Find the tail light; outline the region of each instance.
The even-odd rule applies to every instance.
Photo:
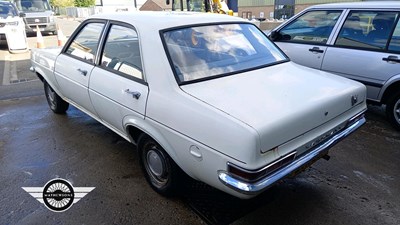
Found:
[[[256,181],[264,177],[285,166],[289,164],[294,160],[296,155],[296,151],[294,151],[284,156],[260,169],[254,170],[248,170],[240,167],[228,162],[228,172],[233,175],[244,180],[249,181]]]

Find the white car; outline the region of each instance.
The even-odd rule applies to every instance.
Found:
[[[292,63],[255,25],[242,19],[230,16],[198,13],[140,12],[97,15],[83,21],[62,49],[33,49],[31,55],[32,69],[44,83],[45,95],[52,110],[56,113],[65,113],[70,103],[137,146],[140,162],[148,182],[155,191],[167,195],[179,190],[184,174],[240,198],[249,198],[255,196],[280,180],[299,171],[318,159],[327,155],[328,149],[365,123],[364,113],[366,109],[366,87],[358,82]]]
[[[400,23],[398,19],[400,15],[400,1],[380,1],[376,2],[339,3],[318,5],[310,7],[301,12],[272,31],[270,37],[293,61],[302,65],[333,73],[361,82],[367,86],[367,99],[374,104],[385,104],[387,117],[394,127],[400,130]]]
[[[26,52],[28,49],[25,30],[25,24],[23,20],[24,13],[19,13],[16,7],[11,3],[7,1],[0,1],[0,41],[6,41],[8,45],[9,50],[11,53]]]

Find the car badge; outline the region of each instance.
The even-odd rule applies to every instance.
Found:
[[[40,21],[40,19],[35,19],[35,21],[34,19],[35,23],[39,23]]]
[[[353,95],[351,98],[351,103],[353,107],[358,101],[358,95]]]

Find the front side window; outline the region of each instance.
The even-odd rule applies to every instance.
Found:
[[[288,25],[279,31],[279,37],[277,41],[290,41],[297,42],[312,43],[325,44],[327,41],[338,19],[341,14],[341,11],[334,10],[330,11],[313,11],[307,12],[296,19]]]
[[[90,23],[85,26],[73,40],[68,48],[65,53],[81,59],[85,61],[90,63],[94,63],[96,53],[100,38],[101,33],[103,29],[104,25],[103,23]]]
[[[170,30],[163,33],[164,42],[167,48],[167,52],[171,60],[172,66],[179,82],[182,83],[196,80],[209,79],[218,76],[223,76],[254,68],[258,68],[287,60],[285,56],[269,40],[269,39],[252,24],[223,24],[219,25],[210,25]]]
[[[392,31],[396,20],[398,16],[398,12],[370,11],[351,11],[345,21],[340,31],[337,39],[334,45],[342,46],[360,48],[374,49],[381,50],[386,49],[387,44],[389,40],[390,35]]]
[[[126,27],[117,25],[112,25],[106,41],[102,55],[101,62],[101,67],[109,69],[113,71],[118,71],[118,72],[128,76],[135,77],[139,79],[143,79],[141,58],[139,49],[139,45],[138,36],[135,30],[131,28]]]

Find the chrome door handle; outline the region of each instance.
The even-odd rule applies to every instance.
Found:
[[[85,70],[83,70],[79,68],[80,69],[76,69],[84,76],[88,75],[87,74],[87,71]]]
[[[391,55],[386,58],[382,58],[382,60],[387,62],[390,63],[400,63],[400,60],[397,56]]]
[[[141,93],[136,91],[130,91],[129,89],[125,89],[124,92],[132,95],[133,98],[139,99],[139,98],[141,95]]]
[[[325,52],[317,47],[312,47],[314,48],[309,49],[310,52],[317,53],[321,53]]]

